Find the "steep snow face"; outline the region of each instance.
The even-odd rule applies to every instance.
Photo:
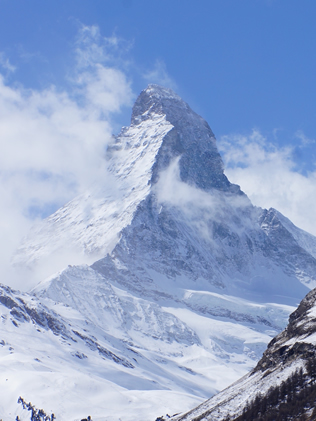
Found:
[[[310,284],[315,283],[316,265],[315,259],[299,246],[293,238],[283,240],[287,243],[287,251],[282,241],[278,244],[263,231],[259,224],[260,214],[240,195],[233,196],[215,193],[207,195],[206,205],[190,202],[180,206],[159,201],[153,193],[139,205],[131,224],[122,231],[121,238],[111,255],[95,263],[91,266],[112,281],[121,284],[140,294],[151,294],[151,291],[159,291],[164,295],[169,294],[170,290],[181,288],[198,289],[241,296],[257,301],[269,301],[296,304],[298,297],[302,297],[308,290],[301,282],[307,279]],[[300,253],[297,257],[292,253]]]
[[[278,386],[292,375],[297,369],[302,368],[304,373],[310,360],[314,364],[315,353],[316,349],[316,288],[307,294],[298,307],[290,316],[288,325],[285,330],[275,337],[269,344],[267,349],[253,371],[222,392],[185,414],[171,418],[178,421],[209,420],[225,420],[228,415],[232,421],[240,415],[241,415],[246,405],[258,395],[265,396],[270,388]],[[306,379],[306,384],[309,385],[310,379]]]

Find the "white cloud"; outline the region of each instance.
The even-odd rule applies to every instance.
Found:
[[[131,96],[131,92],[128,92],[128,83],[124,73],[116,69],[104,67],[102,64],[96,64],[93,74],[91,71],[87,71],[80,73],[77,79],[77,84],[81,89],[81,93],[85,98],[87,106],[91,107],[102,116],[103,115],[108,116],[108,113],[119,111],[122,105],[130,105]]]
[[[65,89],[53,86],[40,90],[29,89],[16,82],[12,82],[15,68],[4,53],[0,53],[0,91],[0,240],[0,273],[2,282],[23,288],[23,281],[12,271],[10,260],[22,237],[28,233],[33,223],[48,215],[99,180],[104,184],[109,183],[104,155],[108,143],[112,138],[114,120],[113,113],[118,113],[125,106],[131,106],[134,97],[129,76],[131,68],[146,80],[174,88],[175,84],[168,74],[164,62],[158,59],[153,69],[143,74],[126,57],[133,44],[115,35],[103,38],[97,25],[87,26],[79,22],[77,37],[73,46],[74,65],[67,75]],[[31,60],[40,53],[35,55],[27,54],[27,59]],[[10,83],[5,77],[11,72]]]
[[[0,67],[1,67],[9,73],[13,73],[16,69],[16,67],[10,63],[9,59],[6,56],[3,52],[0,52]]]
[[[108,143],[112,136],[111,116],[125,106],[130,106],[133,96],[130,82],[125,73],[115,61],[113,46],[119,52],[119,41],[114,38],[102,38],[97,27],[83,27],[82,32],[91,34],[80,40],[81,32],[76,45],[77,62],[67,90],[59,90],[53,86],[43,90],[31,90],[18,85],[6,84],[4,76],[0,74],[0,190],[1,197],[0,208],[0,259],[2,282],[10,283],[2,278],[8,274],[8,263],[12,252],[35,219],[50,213],[98,180],[107,183],[107,173],[104,155]]]
[[[276,208],[298,226],[316,236],[315,210],[316,206],[316,172],[310,172],[306,175],[299,173],[293,158],[293,149],[289,147],[279,148],[267,141],[258,130],[254,130],[249,136],[231,135],[224,136],[219,140],[218,145],[226,166],[225,172],[231,182],[238,184],[255,205],[265,208]]]
[[[125,57],[126,53],[131,49],[133,43],[121,38],[114,34],[109,37],[104,37],[101,35],[99,27],[97,25],[87,26],[79,22],[79,29],[76,42],[75,53],[78,69],[92,67],[96,64],[125,67],[128,62]]]
[[[302,145],[304,146],[309,145],[315,143],[315,140],[310,138],[306,136],[302,130],[298,130],[295,134],[296,137],[301,140]]]
[[[179,163],[181,157],[179,156],[163,171],[160,174],[158,182],[155,188],[158,201],[162,206],[171,206],[180,211],[188,224],[203,237],[207,240],[213,242],[213,221],[221,223],[224,221],[235,225],[235,229],[238,230],[238,226],[234,221],[238,220],[238,215],[242,209],[249,206],[250,202],[245,196],[233,195],[220,193],[214,189],[212,192],[207,192],[181,181]]]

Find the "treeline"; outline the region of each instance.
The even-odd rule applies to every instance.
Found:
[[[27,403],[21,396],[18,399],[18,403],[21,404],[24,410],[30,411],[30,421],[55,421],[56,419],[55,415],[52,413],[50,416],[46,414],[44,410],[42,409],[37,409],[31,402]],[[86,417],[88,418],[84,418],[80,421],[92,421],[91,416]],[[16,420],[16,421],[20,421],[18,416],[17,415]]]
[[[18,404],[19,402],[22,406],[24,410],[30,411],[30,420],[33,421],[53,421],[56,419],[54,413],[49,416],[48,416],[43,409],[37,409],[31,402],[27,403],[21,396],[18,399]],[[17,416],[15,421],[19,421],[19,417]]]
[[[309,359],[306,365],[306,373],[302,368],[296,371],[278,386],[274,386],[269,389],[265,395],[257,394],[254,399],[246,403],[241,416],[235,417],[231,415],[226,417],[225,421],[281,421],[292,420],[299,421],[316,420],[316,360]]]

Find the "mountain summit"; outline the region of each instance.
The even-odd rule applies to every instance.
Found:
[[[203,118],[198,115],[177,95],[172,90],[161,87],[157,85],[149,85],[149,87],[140,94],[134,105],[132,115],[132,126],[137,125],[146,120],[152,120],[153,115],[162,115],[173,127],[164,138],[157,155],[153,171],[153,179],[157,180],[160,171],[166,168],[176,157],[180,157],[179,163],[180,173],[180,179],[184,182],[192,184],[204,190],[215,188],[227,191],[236,189],[237,185],[233,187],[223,172],[223,165],[222,160],[217,150],[215,137],[208,124]]]
[[[121,230],[130,223],[137,206],[147,197],[153,184],[157,183],[160,173],[178,158],[180,180],[205,191],[214,189],[241,194],[239,187],[230,183],[223,172],[223,163],[217,149],[214,135],[206,121],[198,115],[177,95],[171,90],[155,85],[150,85],[137,98],[132,113],[131,126],[123,128],[108,147],[106,157],[108,164],[108,178],[79,197],[74,199],[34,228],[31,234],[21,245],[13,259],[13,264],[31,267],[35,265],[48,266],[52,270],[52,262],[56,261],[55,270],[61,269],[65,264],[82,262],[91,263],[98,258],[112,251],[117,243]]]
[[[76,360],[76,381],[68,395],[86,411],[90,409],[75,395],[77,384],[94,384],[82,392],[87,397],[94,390],[107,390],[115,405],[93,396],[100,419],[147,420],[154,417],[151,407],[161,411],[160,402],[168,396],[167,413],[184,411],[224,388],[254,367],[271,339],[286,326],[288,316],[303,296],[316,285],[316,238],[295,226],[275,209],[264,210],[253,206],[247,196],[225,176],[213,133],[206,122],[172,91],[155,85],[150,85],[139,96],[133,109],[131,126],[123,128],[107,149],[108,178],[73,200],[34,228],[15,256],[15,264],[44,268],[50,276],[23,295],[15,291],[0,288],[0,304],[3,308],[5,333],[3,355],[8,357],[11,347],[31,364],[36,354],[36,367],[31,371],[33,386],[27,390],[15,377],[16,393],[29,401],[35,400],[36,392],[29,397],[22,395],[46,383],[46,372],[53,372],[55,385],[68,384]],[[58,419],[76,418],[71,405],[65,405],[65,390],[54,386],[59,407],[68,408]],[[29,333],[33,340],[21,351],[21,341]],[[0,368],[4,373],[8,369],[5,363]]]

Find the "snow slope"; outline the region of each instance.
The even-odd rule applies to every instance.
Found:
[[[210,318],[185,309],[159,306],[149,301],[135,297],[126,291],[113,287],[88,267],[69,268],[53,281],[49,282],[49,289],[42,298],[40,288],[36,292],[39,297],[19,293],[3,286],[0,291],[1,313],[0,339],[1,393],[0,413],[4,421],[21,414],[17,400],[18,396],[56,414],[58,420],[79,419],[90,414],[95,421],[119,419],[129,421],[136,419],[145,420],[155,419],[162,411],[172,414],[192,407],[247,372],[255,364],[274,330],[261,328],[259,333],[250,326]],[[273,308],[273,312],[283,319],[290,309],[282,306]],[[93,294],[86,295],[87,289],[93,290]]]
[[[24,265],[31,268],[36,264],[49,265],[50,270],[62,269],[65,265],[75,262],[92,262],[111,251],[118,242],[121,230],[130,223],[138,205],[148,194],[150,189],[149,182],[152,175],[152,167],[164,137],[173,127],[162,115],[151,114],[151,120],[127,128],[123,128],[114,145],[108,148],[107,154],[109,178],[106,182],[105,188],[102,184],[95,186],[91,186],[91,190],[73,200],[36,226],[18,250],[12,260],[14,265]]]
[[[301,368],[306,372],[307,365],[311,359],[314,365],[316,346],[316,289],[314,289],[304,298],[297,309],[290,316],[289,323],[285,330],[275,337],[270,343],[266,351],[254,370],[232,385],[217,395],[203,403],[196,408],[184,414],[173,417],[172,420],[179,421],[225,420],[228,415],[232,421],[242,414],[244,408],[249,405],[249,401],[254,399],[257,395],[261,396],[265,396],[271,387],[279,386],[293,374],[296,370]],[[310,415],[308,406],[305,410],[305,415]],[[311,379],[307,379],[307,385],[309,385]]]

